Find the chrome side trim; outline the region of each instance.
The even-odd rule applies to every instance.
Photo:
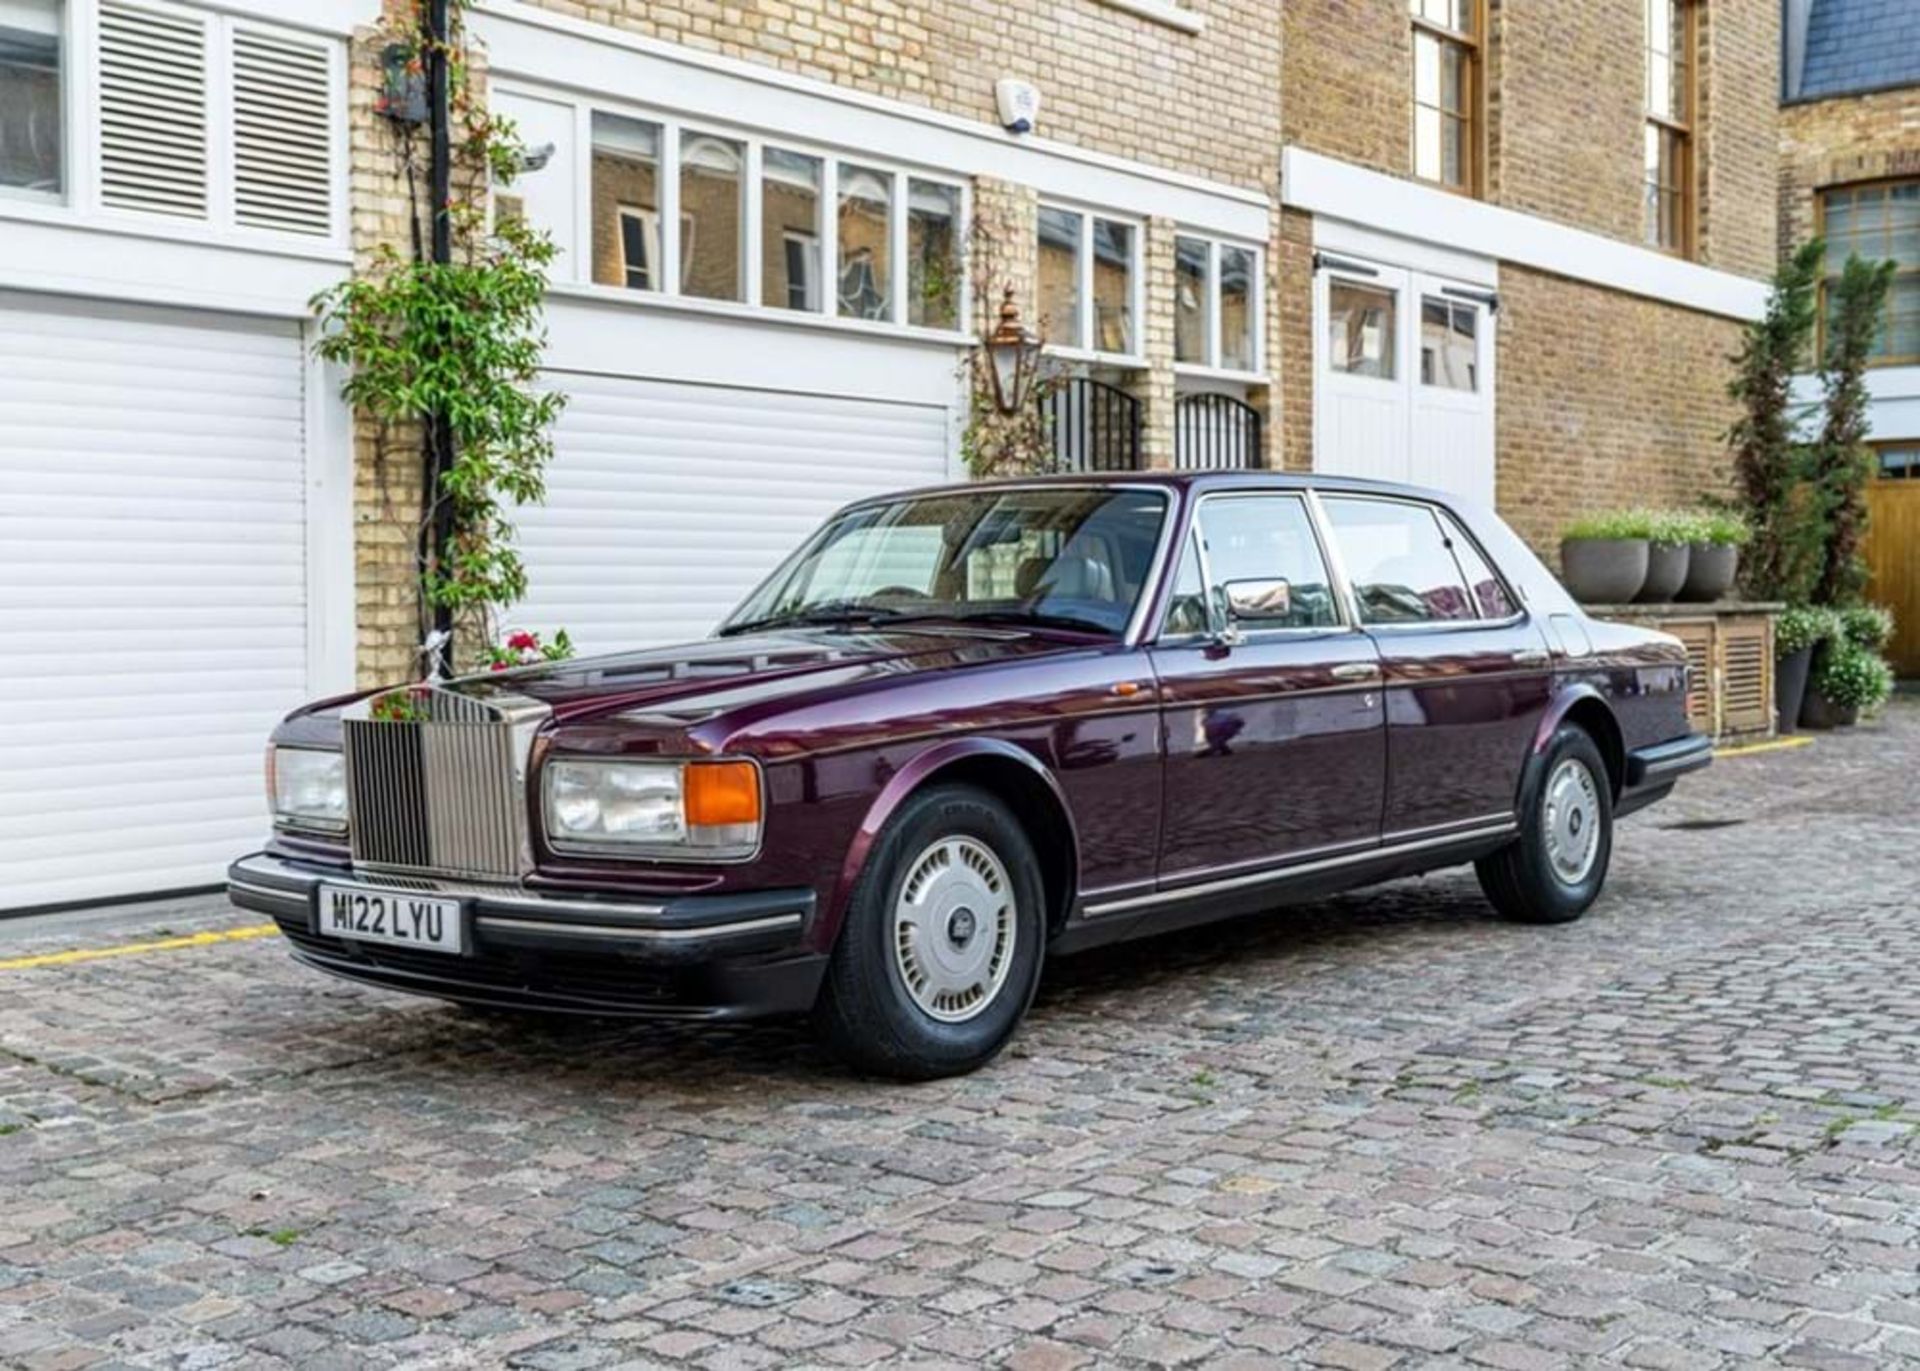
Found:
[[[1168,890],[1161,890],[1085,907],[1084,916],[1090,920],[1120,913],[1263,885],[1282,883],[1287,879],[1379,859],[1388,859],[1430,849],[1485,838],[1505,836],[1518,828],[1511,819],[1492,825],[1454,831],[1414,841],[1389,844]]]
[[[475,922],[482,929],[509,929],[600,938],[672,943],[708,940],[748,933],[800,927],[804,919],[798,912],[701,927],[651,929],[488,915],[476,916]]]

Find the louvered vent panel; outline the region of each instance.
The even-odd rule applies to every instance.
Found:
[[[99,12],[101,190],[104,202],[113,207],[199,218],[207,216],[206,40],[203,22],[103,0]]]
[[[1689,725],[1697,730],[1711,734],[1716,732],[1713,707],[1714,681],[1714,629],[1712,623],[1682,623],[1664,625],[1666,629],[1681,640],[1686,649],[1690,669],[1687,711]]]
[[[237,27],[233,37],[235,216],[246,226],[321,236],[330,234],[329,54],[325,48],[290,37]]]
[[[1772,697],[1771,664],[1767,627],[1764,622],[1735,622],[1723,625],[1722,646],[1722,728],[1729,733],[1747,733],[1769,729]]]

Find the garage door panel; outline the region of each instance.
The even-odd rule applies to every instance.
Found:
[[[235,853],[259,839],[265,818],[260,779],[262,746],[275,721],[307,693],[304,357],[295,324],[0,293],[0,639],[32,642],[0,678],[0,910],[215,883]]]
[[[545,505],[521,509],[513,516],[529,578],[529,598],[507,616],[508,623],[550,631],[565,626],[583,652],[702,637],[830,512],[858,497],[946,480],[950,424],[948,408],[567,372],[552,379],[570,398],[559,424]]]

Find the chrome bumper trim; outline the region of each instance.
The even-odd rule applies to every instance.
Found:
[[[718,925],[682,928],[641,928],[482,915],[476,916],[476,922],[482,929],[498,929],[561,935],[663,942],[682,942],[784,929],[797,929],[803,921],[802,913],[795,913],[736,921]]]

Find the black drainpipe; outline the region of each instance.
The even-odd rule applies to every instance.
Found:
[[[426,63],[430,142],[429,169],[429,210],[431,217],[431,262],[443,265],[453,260],[450,217],[451,173],[450,119],[448,81],[449,0],[430,0],[426,8]],[[429,417],[424,448],[426,497],[435,514],[422,536],[429,541],[434,566],[443,568],[449,559],[454,529],[452,506],[441,495],[442,479],[454,461],[454,439],[449,415],[443,410]],[[451,675],[453,652],[453,615],[448,605],[433,606],[431,648],[426,666],[430,675]]]

